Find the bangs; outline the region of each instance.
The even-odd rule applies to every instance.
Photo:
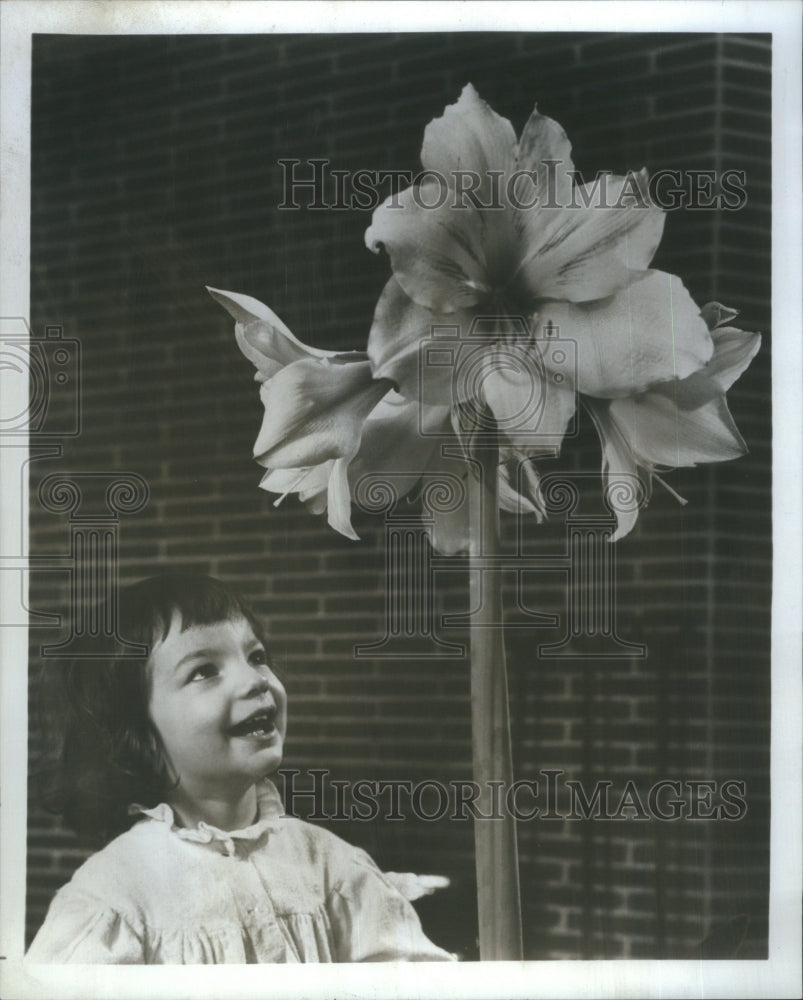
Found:
[[[149,646],[166,638],[175,615],[180,615],[182,632],[193,626],[209,625],[242,617],[249,623],[256,637],[265,644],[264,630],[250,606],[235,589],[219,580],[204,574],[183,571],[161,574],[141,581],[123,590],[120,595],[120,619],[122,634],[126,638]]]

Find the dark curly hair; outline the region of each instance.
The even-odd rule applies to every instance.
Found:
[[[42,669],[42,731],[49,748],[39,774],[40,794],[47,809],[59,814],[86,844],[97,847],[106,843],[136,821],[127,811],[133,801],[150,808],[163,799],[170,786],[157,734],[148,714],[150,687],[147,656],[122,656],[122,646],[101,659],[78,655],[66,662],[45,663]],[[243,617],[250,623],[256,637],[267,647],[264,630],[250,606],[234,588],[210,576],[192,572],[173,572],[147,578],[120,591],[118,633],[128,644],[138,644],[148,651],[167,635],[175,613],[181,616],[182,629]]]

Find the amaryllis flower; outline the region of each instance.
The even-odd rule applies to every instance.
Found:
[[[394,274],[381,295],[367,348],[376,376],[391,378],[405,395],[415,395],[420,378],[419,345],[434,327],[453,324],[468,332],[476,316],[521,317],[531,337],[552,320],[562,336],[578,341],[577,389],[604,397],[691,373],[709,360],[713,346],[696,307],[678,278],[647,270],[663,233],[664,213],[649,202],[645,173],[606,177],[596,185],[575,185],[570,143],[560,125],[534,110],[518,142],[510,122],[496,114],[468,85],[457,102],[426,128],[421,155],[425,182],[388,199],[375,213],[365,241],[373,251],[387,250]],[[589,318],[589,303],[606,303],[599,314]],[[469,197],[467,176],[478,183]],[[510,339],[502,328],[497,341]]]
[[[329,525],[348,538],[358,539],[351,522],[351,502],[356,484],[365,476],[386,480],[402,494],[414,492],[421,477],[449,475],[455,482],[468,476],[464,462],[441,456],[440,445],[452,434],[451,407],[406,399],[393,389],[390,380],[374,378],[366,355],[361,352],[338,352],[312,348],[300,342],[270,308],[248,295],[208,288],[209,293],[235,318],[235,335],[241,351],[254,364],[265,415],[253,449],[255,460],[267,470],[259,484],[262,489],[279,494],[277,503],[293,492],[315,515],[327,512]],[[466,548],[468,535],[467,508],[442,508],[431,511],[427,527],[434,547],[447,555]],[[537,512],[530,500],[518,494],[507,467],[499,467],[500,499],[506,510]]]
[[[256,367],[265,414],[253,455],[267,470],[260,486],[283,497],[292,492],[343,534],[356,539],[351,523],[351,496],[363,475],[384,476],[407,493],[422,476],[466,480],[472,464],[442,450],[443,440],[459,438],[466,457],[488,426],[499,449],[498,498],[502,509],[544,517],[539,474],[532,461],[557,455],[580,398],[586,401],[601,438],[608,499],[618,514],[617,539],[634,525],[639,505],[619,502],[627,476],[640,475],[647,496],[656,470],[734,457],[745,449],[727,409],[723,393],[757,350],[758,340],[702,315],[678,277],[649,268],[662,234],[665,215],[649,201],[646,173],[601,177],[591,185],[576,184],[570,144],[561,126],[534,110],[518,141],[510,122],[496,114],[468,85],[457,102],[426,128],[421,156],[425,181],[391,198],[375,212],[365,240],[373,251],[387,250],[393,272],[378,300],[365,353],[316,350],[298,341],[268,307],[247,296],[209,290],[235,318],[238,344]],[[467,506],[435,510],[428,523],[433,546],[445,554],[471,549]],[[669,454],[673,425],[677,448]]]
[[[684,379],[657,383],[644,392],[611,400],[585,400],[597,426],[603,448],[603,470],[609,502],[617,514],[617,529],[612,540],[622,537],[631,530],[638,516],[638,484],[641,483],[642,501],[648,501],[656,472],[737,458],[748,450],[727,407],[726,392],[748,366],[760,347],[761,334],[742,331],[728,324],[738,313],[715,302],[703,306],[702,315],[710,328],[714,346],[713,356],[705,366]]]
[[[496,114],[468,85],[457,102],[426,128],[422,150],[423,183],[387,200],[375,213],[365,238],[369,249],[388,252],[393,273],[378,301],[367,347],[374,377],[390,379],[403,397],[460,408],[468,402],[487,408],[498,423],[502,460],[554,455],[573,414],[577,394],[590,399],[610,473],[624,463],[612,460],[612,419],[628,422],[647,401],[678,391],[682,413],[690,412],[684,394],[721,369],[725,341],[710,334],[709,326],[679,278],[649,267],[663,231],[664,214],[649,201],[646,172],[576,186],[570,144],[561,126],[534,110],[518,142],[510,122]],[[641,469],[718,460],[736,455],[735,426],[723,437],[726,422],[705,419],[725,405],[722,400],[694,416],[695,431],[685,427],[686,438],[696,445],[672,464],[656,443],[638,452]],[[486,355],[469,380],[424,362],[426,344],[437,345],[438,330],[457,330],[464,351],[481,349]],[[549,351],[550,337],[567,341],[575,356],[570,371],[565,368],[565,352]],[[621,513],[617,537],[624,535],[636,520]],[[482,342],[471,339],[481,317],[486,329]],[[537,488],[525,497],[537,507]],[[621,404],[592,402],[622,399]]]
[[[687,378],[657,383],[644,392],[620,399],[586,400],[602,442],[602,467],[609,502],[616,512],[617,528],[612,540],[623,537],[631,530],[638,516],[638,485],[641,483],[642,503],[649,499],[657,472],[697,465],[702,462],[721,462],[741,456],[748,450],[728,408],[725,394],[754,358],[761,344],[761,334],[742,331],[727,325],[737,314],[716,302],[709,302],[702,310],[702,316],[710,328],[714,344],[714,354],[709,362]]]
[[[351,523],[351,498],[354,485],[365,475],[398,478],[408,492],[429,465],[441,437],[449,431],[449,407],[421,407],[418,402],[406,400],[393,390],[389,380],[373,379],[367,357],[359,352],[336,352],[312,348],[300,342],[268,307],[250,296],[209,288],[210,294],[236,319],[235,334],[239,347],[254,365],[265,410],[262,425],[253,448],[255,460],[267,470],[259,486],[281,497],[295,492],[314,514],[327,512],[330,526],[345,536],[357,539]],[[439,535],[450,538],[448,520]]]
[[[236,342],[255,367],[265,411],[263,423],[254,446],[254,458],[268,470],[260,484],[264,489],[284,495],[294,492],[316,512],[327,510],[330,526],[350,537],[355,537],[350,518],[349,465],[359,451],[365,420],[391,388],[389,380],[374,380],[366,356],[358,352],[335,352],[312,348],[300,342],[268,307],[250,296],[208,288],[209,293],[234,317]]]

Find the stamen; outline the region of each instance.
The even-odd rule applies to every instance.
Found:
[[[279,496],[277,500],[274,501],[273,505],[276,509],[282,503],[289,494],[295,491],[298,486],[310,470],[305,468],[300,472],[298,476],[287,489],[286,491]]]
[[[668,491],[680,504],[684,506],[688,504],[688,501],[682,497],[663,480],[658,474],[653,472],[653,478]]]

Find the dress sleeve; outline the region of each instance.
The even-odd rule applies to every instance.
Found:
[[[433,944],[424,934],[418,917],[411,905],[364,851],[354,849],[349,871],[333,890],[328,899],[328,910],[335,941],[336,962],[433,961],[445,961],[456,960],[454,956]]]
[[[53,964],[74,963],[97,964],[143,964],[145,960],[143,941],[144,935],[138,934],[130,922],[119,913],[86,894],[66,886],[54,898],[45,920],[26,955],[27,962]]]

